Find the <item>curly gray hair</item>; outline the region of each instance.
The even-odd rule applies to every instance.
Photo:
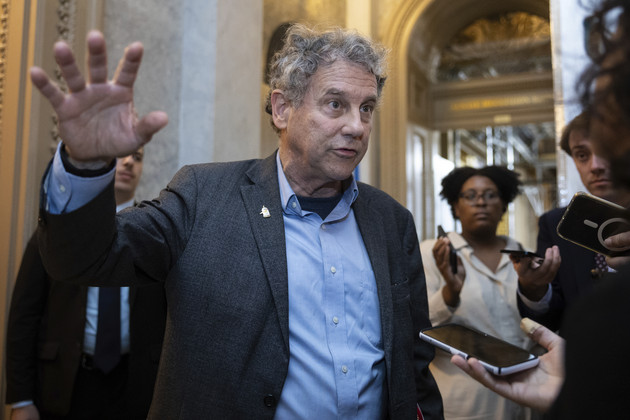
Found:
[[[377,92],[379,99],[386,79],[386,61],[387,49],[355,31],[337,27],[322,31],[299,24],[293,24],[286,33],[284,45],[274,56],[269,69],[269,83],[270,87],[265,106],[265,111],[271,115],[271,93],[276,89],[282,90],[293,106],[299,107],[304,97],[309,85],[311,77],[316,73],[319,67],[329,65],[340,59],[360,65],[375,76],[377,83]],[[271,120],[272,127],[279,132]]]

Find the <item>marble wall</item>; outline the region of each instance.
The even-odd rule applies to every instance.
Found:
[[[110,61],[109,66],[112,72],[125,46],[136,40],[143,42],[145,49],[144,59],[136,85],[136,106],[140,115],[155,110],[167,111],[170,123],[146,146],[144,172],[137,194],[138,199],[149,199],[157,195],[181,166],[202,162],[234,160],[259,157],[261,108],[259,87],[262,76],[261,61],[262,3],[243,0],[226,1],[210,0],[183,0],[176,2],[165,0],[109,0],[105,2],[104,30],[109,48]]]

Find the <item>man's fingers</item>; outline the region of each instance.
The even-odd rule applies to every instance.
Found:
[[[88,35],[87,39],[88,51],[87,65],[89,73],[89,79],[90,83],[107,83],[107,61],[105,41],[102,34],[97,31],[91,31]]]
[[[454,355],[451,359],[451,362],[468,374],[470,376],[481,383],[485,386],[493,389],[496,385],[496,380],[483,366],[477,359],[473,358],[466,360],[462,357],[458,355]]]
[[[161,111],[155,111],[146,115],[146,116],[139,120],[136,126],[136,132],[140,139],[145,143],[151,140],[152,136],[158,131],[168,124],[168,117],[166,113]]]
[[[117,84],[130,88],[132,88],[138,73],[143,53],[143,47],[141,43],[137,42],[127,47],[123,56],[120,61],[113,80]]]
[[[34,67],[30,69],[30,74],[31,80],[35,86],[48,100],[55,109],[64,102],[65,94],[56,85],[51,82],[44,70],[38,67]]]
[[[630,263],[630,256],[621,256],[619,257],[606,257],[606,262],[610,267],[615,269],[619,269],[625,265]]]
[[[78,67],[73,53],[68,45],[64,42],[60,41],[55,44],[54,49],[54,55],[63,77],[68,87],[71,92],[78,92],[85,89],[85,80]]]
[[[562,338],[545,327],[541,325],[530,333],[531,338],[538,343],[548,350],[550,350],[561,343],[563,340]]]
[[[626,231],[609,237],[605,239],[604,243],[609,247],[614,248],[624,248],[630,246],[630,231]]]

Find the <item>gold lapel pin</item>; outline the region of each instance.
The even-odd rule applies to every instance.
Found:
[[[270,213],[267,207],[263,205],[263,206],[260,213],[264,218],[268,218],[270,217]]]

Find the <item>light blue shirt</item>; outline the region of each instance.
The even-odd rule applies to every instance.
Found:
[[[43,186],[46,197],[45,210],[52,214],[59,214],[71,212],[83,206],[93,199],[106,188],[106,186],[115,178],[115,168],[103,175],[96,177],[81,177],[66,172],[62,162],[59,149],[62,143],[59,143],[57,150],[53,158],[51,169],[48,173],[43,183]]]
[[[286,238],[289,294],[289,331],[290,355],[288,373],[276,412],[275,419],[311,418],[316,419],[385,419],[387,404],[385,390],[385,364],[381,331],[380,310],[374,274],[351,206],[359,192],[354,179],[337,205],[324,221],[316,213],[303,211],[281,168],[278,157],[278,173]]]

